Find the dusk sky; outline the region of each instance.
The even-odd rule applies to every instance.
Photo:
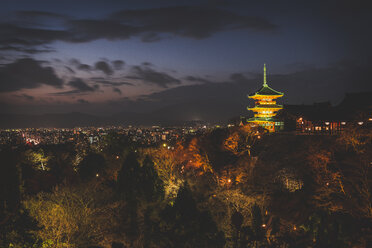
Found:
[[[108,115],[120,112],[143,112],[159,110],[166,108],[177,108],[181,112],[187,108],[191,118],[198,118],[198,111],[215,111],[222,104],[232,108],[232,114],[244,114],[245,108],[250,103],[246,95],[259,88],[262,83],[262,64],[267,63],[269,85],[285,94],[281,103],[292,104],[307,104],[328,100],[335,104],[339,103],[347,92],[371,91],[371,24],[372,14],[367,1],[190,1],[145,0],[125,1],[101,1],[1,0],[0,13],[0,113],[28,113],[33,114],[71,112],[75,111],[99,115]]]

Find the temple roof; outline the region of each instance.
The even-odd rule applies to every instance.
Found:
[[[282,105],[272,104],[262,104],[260,105],[256,105],[253,107],[248,107],[248,109],[259,108],[263,108],[261,109],[268,108],[280,109],[284,107]]]
[[[274,117],[253,117],[248,119],[247,118],[247,122],[276,122],[280,120]]]
[[[267,85],[265,85],[262,87],[256,92],[248,95],[248,97],[257,96],[255,95],[270,96],[280,96],[284,95],[284,93],[277,91],[273,89]]]
[[[251,97],[259,95],[262,96],[280,96],[284,95],[284,93],[277,91],[268,86],[266,76],[266,66],[264,63],[263,85],[261,88],[261,89],[254,93],[248,95],[248,97]]]

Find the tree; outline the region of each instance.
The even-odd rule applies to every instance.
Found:
[[[30,217],[27,210],[24,209],[21,202],[23,196],[21,171],[18,165],[20,159],[16,151],[9,149],[0,149],[0,225],[0,247],[13,247],[17,248],[26,247],[31,247],[36,241],[35,237],[30,232],[37,229],[35,220]]]
[[[140,211],[147,211],[143,209],[151,209],[147,206],[151,206],[159,200],[163,199],[164,195],[164,190],[163,183],[159,177],[152,161],[148,155],[144,160],[142,166],[140,165],[138,155],[134,152],[130,152],[126,158],[118,174],[117,189],[120,196],[126,203],[126,207],[122,213],[123,222],[125,222],[125,234],[129,238],[132,248],[135,242],[139,237],[142,230],[144,232],[142,223],[147,221],[142,218],[146,219]],[[149,225],[150,222],[146,223]]]
[[[156,170],[155,169],[154,163],[149,156],[146,156],[141,169],[140,177],[141,183],[140,187],[142,187],[143,191],[143,193],[147,201],[153,201],[159,199],[163,199],[164,195],[164,186],[163,182],[159,177]]]
[[[161,216],[165,223],[164,223],[162,231],[164,238],[163,242],[168,247],[223,247],[225,243],[223,232],[219,232],[215,223],[208,212],[198,210],[196,203],[187,184],[181,187],[173,206],[169,205],[162,211]]]
[[[254,144],[256,141],[258,136],[257,133],[257,129],[251,128],[251,127],[247,125],[242,127],[232,129],[232,131],[224,141],[223,145],[225,149],[230,151],[234,154],[240,156],[246,154],[249,156],[251,155],[251,149]]]
[[[179,188],[182,183],[182,181],[178,175],[183,171],[179,171],[179,167],[183,168],[181,165],[183,162],[183,149],[178,146],[173,150],[162,148],[155,148],[147,149],[143,152],[150,157],[154,163],[154,167],[159,177],[162,181],[164,185],[165,196],[168,198],[175,198],[177,194]]]
[[[25,152],[25,156],[28,161],[38,170],[44,170],[42,171],[48,170],[51,168],[47,167],[47,162],[49,161],[50,157],[46,156],[43,149],[40,149],[36,151],[30,150],[28,150]]]
[[[90,179],[99,176],[103,173],[106,166],[105,160],[103,156],[99,154],[95,153],[89,153],[80,163],[78,166],[78,170],[80,177],[84,180]]]
[[[262,240],[264,237],[263,220],[261,211],[260,207],[256,204],[255,203],[252,207],[252,222],[251,226],[254,236],[253,235],[253,240],[258,241]]]
[[[27,199],[24,203],[31,216],[37,220],[39,224],[39,229],[32,232],[41,240],[50,243],[52,247],[56,248],[73,247],[87,247],[91,245],[95,245],[99,243],[112,232],[112,228],[116,226],[116,220],[114,216],[116,204],[111,204],[110,200],[113,196],[110,190],[102,185],[98,186],[94,184],[86,182],[85,184],[72,187],[68,186],[63,186],[57,187],[50,193],[42,192],[35,196]]]
[[[123,163],[121,168],[118,173],[117,185],[117,189],[120,196],[125,200],[132,201],[136,200],[136,197],[141,193],[139,187],[141,180],[140,176],[141,172],[141,168],[139,163],[137,154],[134,152],[130,152]]]
[[[240,238],[240,234],[242,226],[244,220],[244,216],[238,211],[235,211],[231,217],[231,224],[232,224],[236,231],[235,238],[235,247],[239,246],[238,245],[238,241]]]

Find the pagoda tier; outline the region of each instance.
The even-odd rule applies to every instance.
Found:
[[[253,111],[259,111],[265,109],[263,110],[268,110],[277,111],[283,108],[283,106],[282,105],[272,104],[259,104],[261,105],[256,105],[253,107],[247,107],[248,110]]]
[[[253,117],[246,120],[249,122],[259,122],[259,124],[265,123],[269,124],[274,122],[278,122],[281,120],[279,120],[274,117]]]
[[[262,87],[256,92],[249,95],[248,94],[248,98],[255,100],[255,107],[247,107],[248,110],[254,112],[254,116],[246,121],[262,126],[267,129],[271,132],[274,132],[276,127],[279,128],[283,123],[275,118],[277,112],[284,106],[276,104],[276,99],[282,97],[284,94],[269,87],[266,81],[266,67],[264,64],[264,82]]]
[[[261,89],[256,92],[249,95],[249,97],[254,99],[257,98],[259,99],[260,98],[263,96],[267,97],[274,98],[282,97],[284,94],[273,89],[266,84],[266,85],[264,84]]]

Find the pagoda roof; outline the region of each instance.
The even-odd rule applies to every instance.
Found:
[[[280,121],[276,118],[272,117],[254,117],[250,118],[246,121],[249,122],[275,122]]]
[[[277,109],[276,108],[280,109],[284,107],[282,105],[274,104],[259,104],[261,105],[256,105],[253,107],[248,107],[248,109],[259,108],[273,108]]]
[[[264,64],[263,82],[263,86],[256,92],[248,95],[248,97],[254,98],[252,97],[256,96],[283,96],[284,94],[284,93],[277,91],[268,86],[266,76],[266,64]]]
[[[266,84],[267,85],[264,85],[256,92],[248,95],[248,97],[261,96],[283,96],[284,94],[284,93],[277,91],[273,89]]]

